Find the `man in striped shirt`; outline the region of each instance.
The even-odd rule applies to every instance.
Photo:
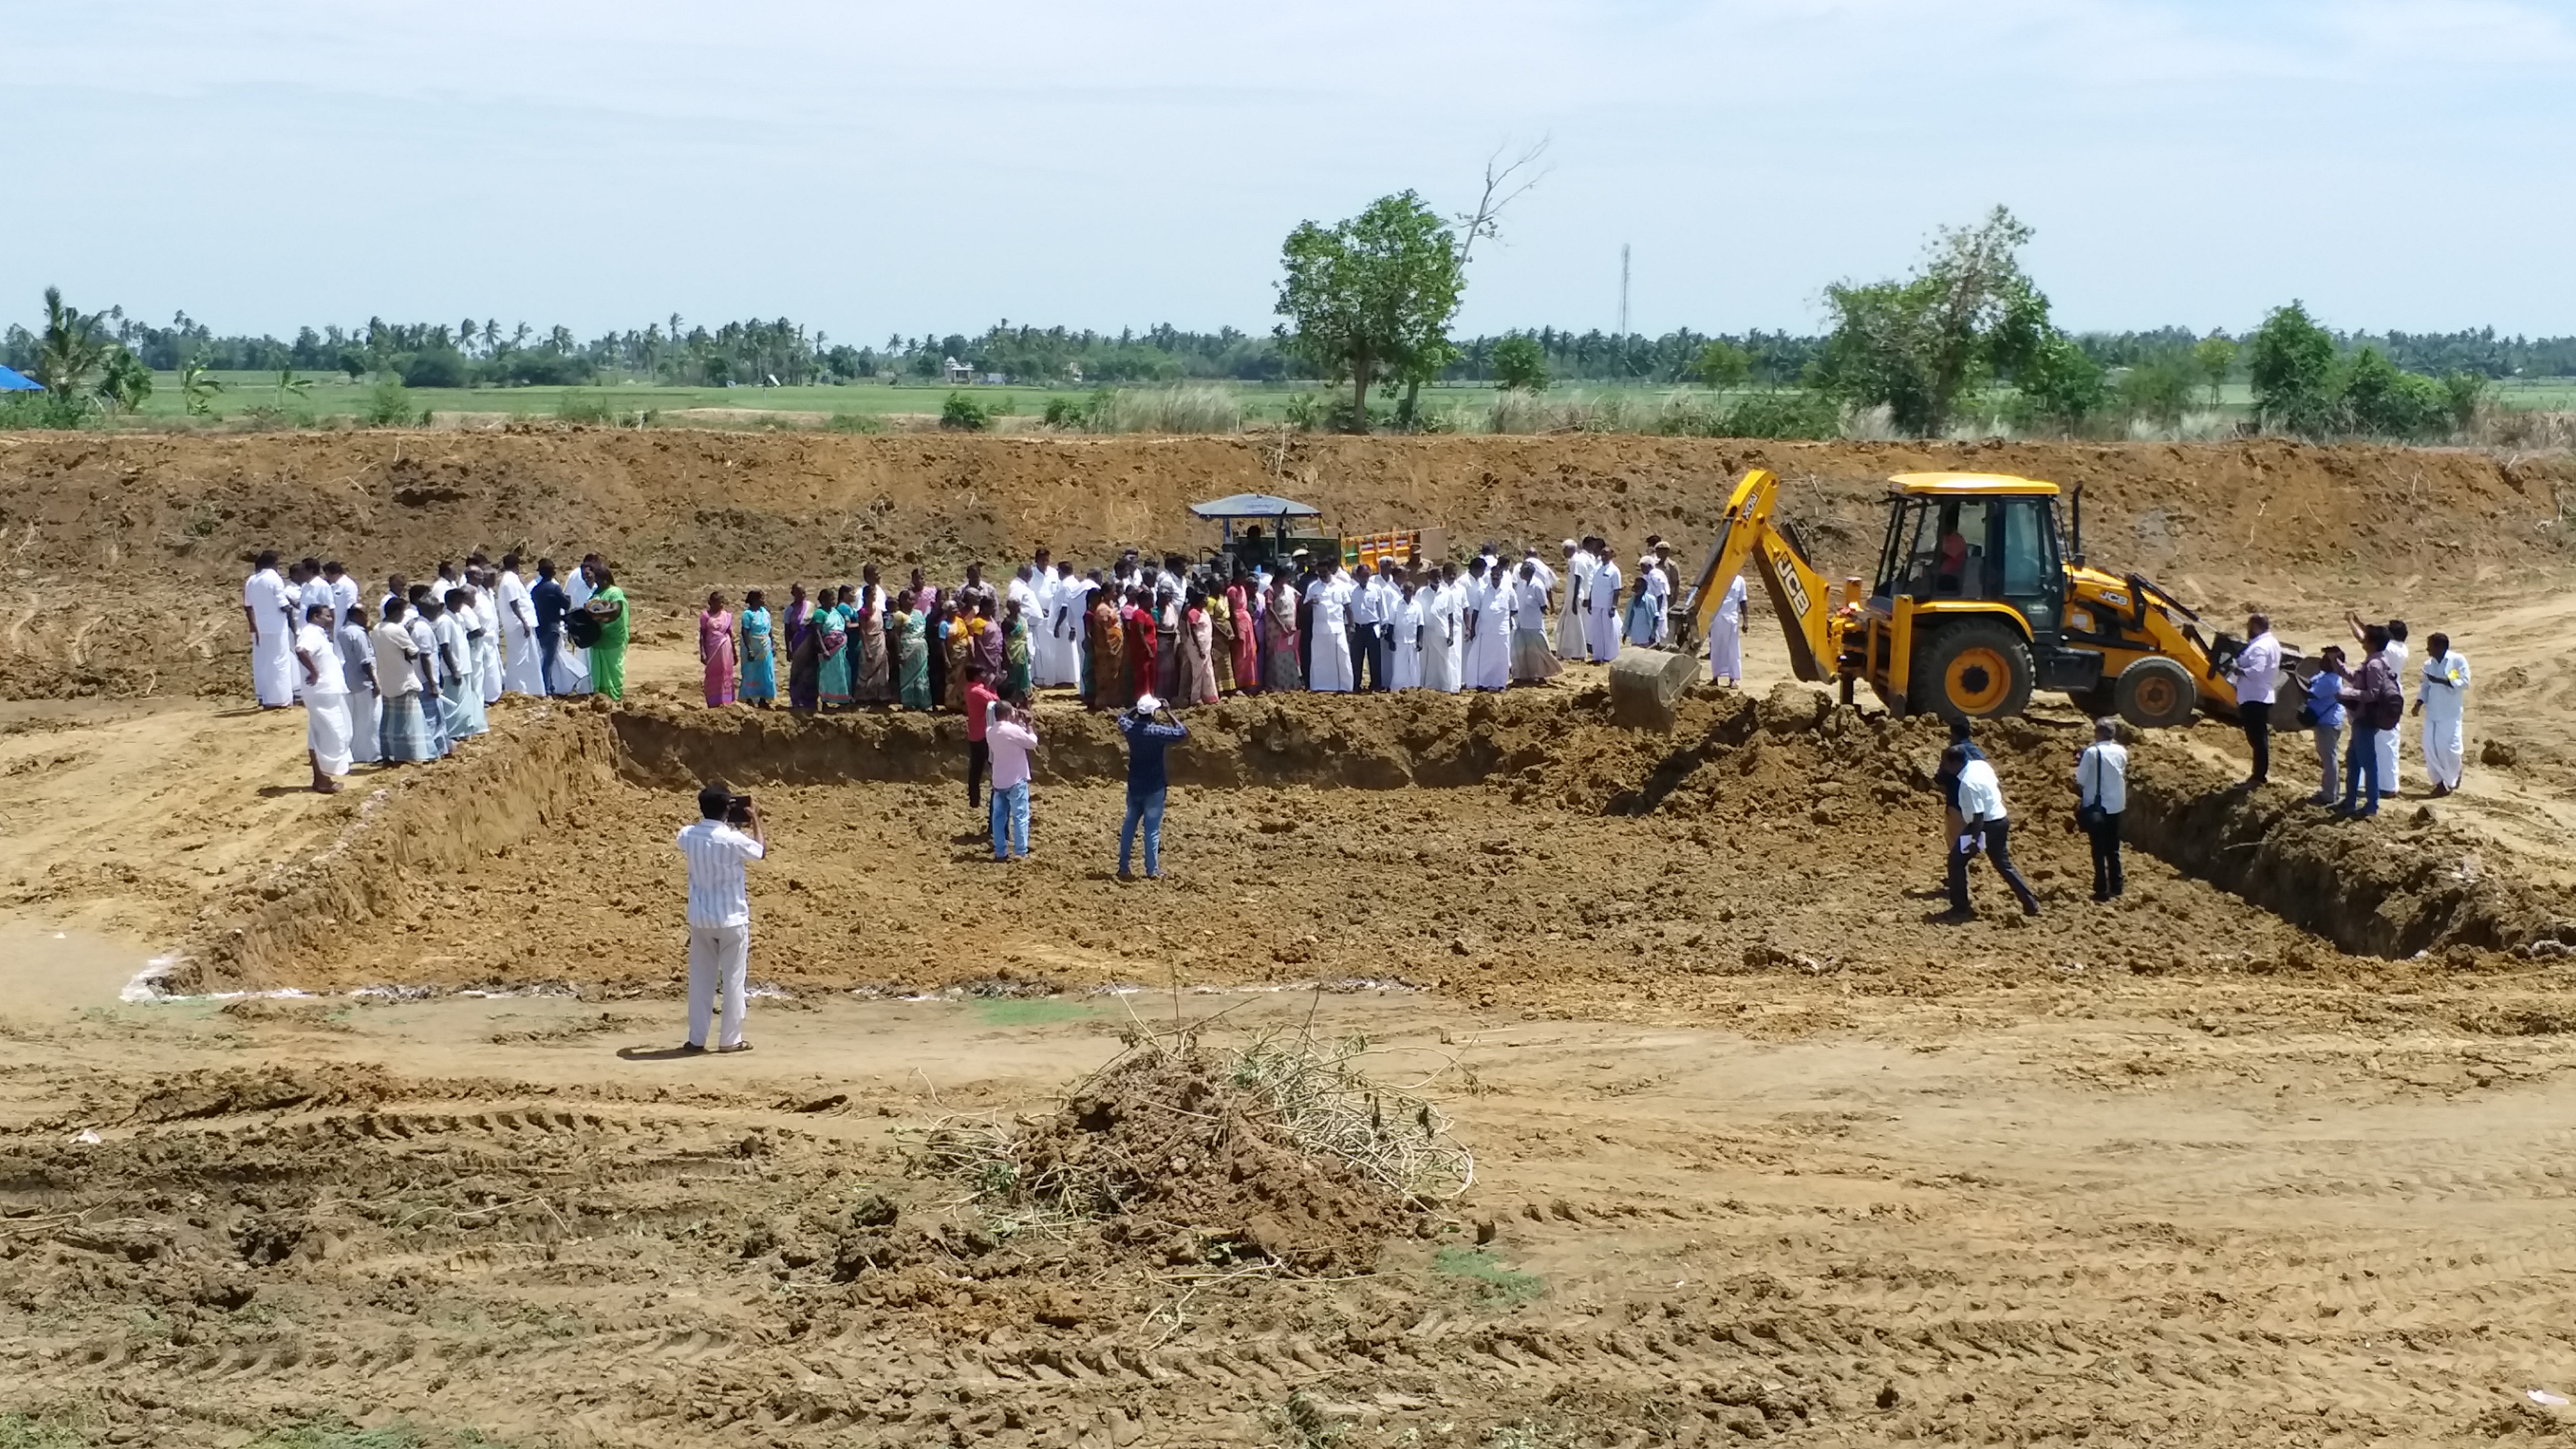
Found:
[[[687,1053],[708,1050],[708,1028],[720,992],[721,1009],[714,1051],[735,1052],[751,1049],[742,1036],[750,929],[746,876],[747,863],[765,857],[765,834],[755,805],[746,797],[736,797],[723,782],[713,782],[698,792],[701,819],[678,831],[677,842],[686,859],[688,876],[689,992]]]

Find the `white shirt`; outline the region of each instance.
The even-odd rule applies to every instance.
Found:
[[[421,690],[434,692],[445,677],[444,663],[438,657],[439,643],[437,630],[431,622],[416,613],[407,616],[404,623],[415,650],[414,660]]]
[[[1958,776],[1960,814],[1965,822],[2006,820],[2007,816],[1998,778],[1990,762],[1981,758],[1971,758]]]
[[[2080,755],[2076,773],[2080,804],[2096,805],[2109,814],[2119,814],[2125,811],[2127,755],[2124,747],[2114,741],[2096,741]]]
[[[1024,615],[1031,618],[1040,617],[1041,601],[1035,586],[1015,576],[1008,583],[1005,596],[1007,600],[1016,600],[1021,604]]]
[[[409,619],[378,624],[371,632],[379,691],[386,696],[417,695],[423,687],[411,659],[416,649],[409,630]]]
[[[1364,587],[1346,577],[1338,581],[1342,591],[1348,596],[1348,610],[1350,623],[1355,626],[1373,626],[1381,621],[1380,609],[1382,600],[1378,579],[1373,576]]]
[[[1524,562],[1536,565],[1535,571],[1542,587],[1550,591],[1554,590],[1556,583],[1556,574],[1545,561],[1533,553],[1525,556]],[[1516,565],[1512,571],[1516,578],[1518,570]]]
[[[2233,666],[2236,702],[2240,704],[2270,703],[2274,700],[2277,677],[2280,671],[2281,649],[2274,635],[2267,631],[2248,642],[2237,656]]]
[[[339,655],[343,692],[354,696],[365,692],[367,684],[366,664],[373,660],[374,645],[368,630],[348,621],[343,614],[342,621],[333,632]]]
[[[1518,628],[1535,630],[1542,627],[1546,611],[1547,584],[1543,578],[1521,579],[1513,579],[1511,590],[1518,615]]]
[[[497,587],[500,607],[506,610],[511,621],[523,629],[532,633],[536,627],[536,620],[527,586],[515,571],[505,571],[499,575]]]
[[[309,610],[316,606],[327,606],[336,608],[336,602],[331,585],[317,574],[304,582],[297,591],[295,610],[299,626]]]
[[[2458,714],[2463,708],[2465,691],[2471,683],[2469,664],[2461,653],[2454,648],[2438,658],[2428,656],[2421,670],[2418,700],[2427,714]]]
[[[1315,592],[1312,628],[1319,634],[1346,628],[1350,618],[1352,595],[1356,592],[1345,579],[1336,578],[1318,585]]]
[[[290,592],[282,577],[273,569],[262,569],[246,579],[243,604],[253,610],[256,629],[261,638],[291,637],[294,628],[285,617],[291,607]]]
[[[344,572],[339,580],[329,584],[335,611],[335,620],[345,618],[349,610],[357,604],[359,595],[359,585],[353,576]]]
[[[1587,550],[1579,549],[1567,558],[1566,565],[1569,588],[1565,603],[1569,612],[1578,609],[1580,602],[1579,596],[1588,591],[1595,562]]]
[[[723,821],[700,819],[677,832],[677,843],[686,860],[688,877],[687,924],[694,928],[740,927],[749,925],[746,864],[765,855],[763,844]]]
[[[315,624],[307,623],[299,627],[294,639],[294,647],[300,654],[311,656],[315,677],[309,681],[304,678],[302,660],[297,661],[296,682],[308,699],[340,696],[346,692],[339,656],[328,631]]]
[[[1620,607],[1623,576],[1616,563],[1604,560],[1596,565],[1588,580],[1587,611],[1593,615],[1616,617]]]
[[[441,681],[464,677],[473,667],[467,628],[453,610],[441,615],[433,627],[439,653],[439,673]]]

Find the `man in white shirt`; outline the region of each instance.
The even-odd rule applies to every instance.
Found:
[[[353,576],[347,574],[342,563],[335,559],[324,562],[323,576],[330,589],[335,612],[334,629],[359,602],[359,585]]]
[[[1742,626],[1748,591],[1740,571],[1729,579],[1726,591],[1713,615],[1708,644],[1712,680],[1734,685],[1740,684],[1742,671]]]
[[[390,766],[436,759],[438,752],[424,706],[418,647],[411,632],[407,603],[397,596],[386,601],[381,623],[372,631],[376,685],[380,701],[378,744],[381,760]]]
[[[348,774],[352,764],[350,744],[351,725],[340,658],[330,625],[334,608],[327,600],[310,606],[296,637],[295,652],[308,723],[308,755],[313,771],[311,789],[317,793],[337,793],[342,787],[336,777]]]
[[[1358,692],[1386,690],[1386,658],[1379,629],[1381,596],[1374,570],[1364,563],[1346,575],[1353,691]]]
[[[1458,637],[1463,627],[1455,585],[1456,564],[1445,564],[1437,575],[1427,578],[1418,593],[1421,604],[1421,688],[1437,692],[1458,693],[1462,683],[1458,662]]]
[[[537,634],[538,621],[527,584],[520,574],[521,557],[514,553],[504,555],[495,589],[497,609],[500,615],[503,656],[502,690],[507,693],[538,696],[546,693]]]
[[[710,1016],[716,1016],[715,1051],[729,1053],[751,1049],[743,1035],[750,926],[746,873],[748,862],[765,858],[765,833],[755,804],[747,797],[736,797],[724,783],[715,781],[698,792],[701,819],[677,832],[677,843],[686,860],[689,987],[687,1054],[707,1051]]]
[[[2117,726],[2113,720],[2096,720],[2093,743],[2080,754],[2075,774],[2079,797],[2078,822],[2090,839],[2094,878],[2092,898],[2098,902],[2120,897],[2124,889],[2120,851],[2122,819],[2125,809],[2127,754],[2116,738]]]
[[[1952,744],[1944,753],[1942,772],[1955,774],[1959,792],[1959,832],[1951,842],[1948,859],[1949,920],[1964,921],[1976,918],[1968,890],[1968,862],[1982,852],[2018,899],[2026,915],[2040,915],[2038,901],[2009,858],[2008,819],[1998,779],[1990,762],[1961,744]]]
[[[1354,589],[1349,579],[1337,570],[1329,577],[1320,579],[1313,588],[1307,686],[1311,692],[1349,692],[1353,686],[1352,663],[1349,652],[1351,640],[1350,613]]]
[[[1546,627],[1550,617],[1548,575],[1544,565],[1534,558],[1525,558],[1510,584],[1514,626],[1510,637],[1509,674],[1513,682],[1543,682],[1555,675],[1559,666],[1548,646]]]
[[[1655,581],[1650,590],[1654,611],[1654,642],[1657,647],[1669,647],[1672,639],[1671,602],[1677,587],[1678,571],[1670,557],[1671,549],[1669,544],[1657,542],[1651,553]]]
[[[1399,582],[1399,567],[1390,559],[1384,561],[1366,586],[1372,598],[1377,640],[1375,662],[1381,673],[1374,678],[1374,687],[1383,692],[1399,687],[1398,676],[1403,672],[1396,663],[1398,645],[1395,637],[1405,602]]]
[[[2412,710],[2421,718],[2425,769],[2433,784],[2431,796],[2438,799],[2459,789],[2464,766],[2464,705],[2471,674],[2465,657],[2450,648],[2447,634],[2436,632],[2428,640],[2428,657],[2422,666],[2418,695]]]
[[[1467,595],[1468,606],[1475,614],[1465,683],[1472,688],[1493,691],[1506,690],[1510,681],[1510,653],[1515,605],[1509,582],[1496,570],[1477,571],[1476,566],[1484,562],[1481,556],[1471,562],[1471,578]]]
[[[285,708],[294,702],[296,666],[291,644],[297,625],[294,597],[278,570],[279,555],[273,549],[259,553],[253,574],[244,581],[243,607],[252,638],[252,668],[256,699],[262,709]]]
[[[380,762],[378,735],[380,706],[374,667],[375,646],[363,607],[353,603],[338,615],[332,633],[339,657],[350,722],[350,754],[353,762],[373,764]]]
[[[1417,570],[1414,580],[1398,592],[1389,648],[1391,688],[1398,692],[1422,687],[1423,658],[1420,646],[1422,628],[1429,602],[1429,588]]]
[[[1606,663],[1615,659],[1619,651],[1619,615],[1624,578],[1615,560],[1605,554],[1597,560],[1588,577],[1585,621],[1587,653],[1592,662]]]
[[[2234,684],[2239,719],[2253,755],[2252,771],[2243,788],[2257,789],[2267,781],[2269,761],[2269,716],[2281,670],[2281,647],[2272,634],[2268,616],[2256,614],[2250,616],[2247,625],[2248,640],[2228,669]]]
[[[502,649],[502,619],[491,569],[478,567],[468,571],[469,603],[478,635],[474,644],[476,679],[482,703],[487,706],[499,700],[504,692],[504,663]]]
[[[1556,651],[1560,659],[1570,661],[1586,656],[1584,604],[1593,565],[1592,555],[1578,540],[1569,538],[1563,542],[1564,564],[1564,588],[1559,597],[1559,612],[1555,636]]]

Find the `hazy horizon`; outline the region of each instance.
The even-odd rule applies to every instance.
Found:
[[[789,315],[853,344],[992,324],[1268,330],[1280,239],[1301,219],[1333,220],[1408,186],[1445,212],[1471,206],[1487,153],[1550,137],[1549,172],[1476,255],[1458,331],[1616,326],[1620,244],[1633,245],[1632,331],[1817,331],[1824,284],[1901,273],[1932,230],[2008,204],[2039,233],[2025,259],[2069,329],[2246,328],[2293,296],[2338,330],[2576,332],[2576,292],[2559,275],[2576,201],[2528,174],[2576,138],[2576,23],[2538,1],[1887,0],[1323,5],[1236,14],[1154,0],[1096,14],[1006,0],[963,19],[920,8],[753,0],[721,15],[664,3],[515,6],[464,0],[424,13],[305,0],[251,0],[222,11],[141,0],[113,12],[38,9],[18,16],[0,102],[44,131],[14,159],[25,205],[3,318],[30,322],[43,286],[159,324],[181,307],[222,334],[485,315],[593,336],[678,311],[692,322]]]

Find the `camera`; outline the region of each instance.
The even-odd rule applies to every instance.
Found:
[[[739,827],[749,823],[753,800],[749,795],[736,794],[730,797],[726,809],[725,820],[727,824]]]

